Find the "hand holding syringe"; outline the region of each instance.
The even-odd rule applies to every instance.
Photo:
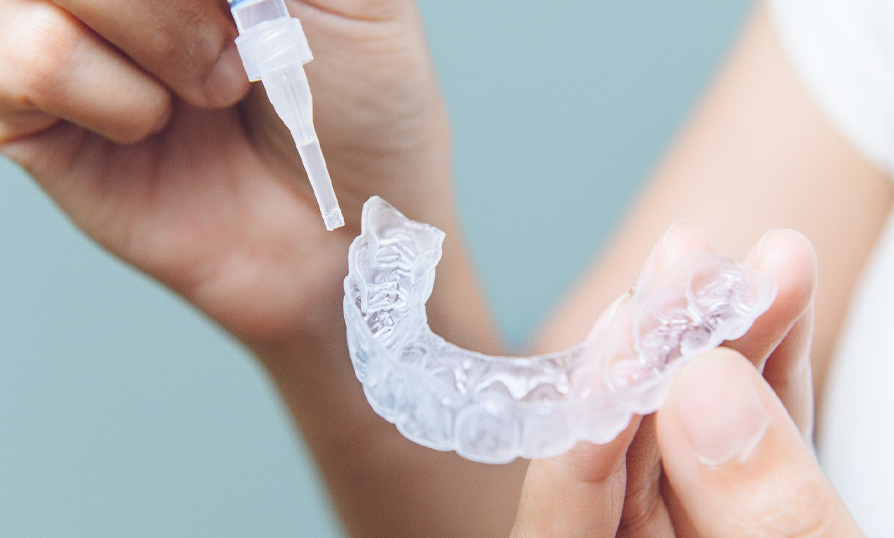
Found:
[[[292,133],[322,214],[327,229],[331,231],[344,225],[344,220],[335,195],[327,168],[313,124],[312,98],[303,65],[314,59],[298,19],[290,17],[283,0],[230,0],[229,4],[240,34],[236,42],[246,70],[250,80],[263,82],[267,94],[277,113]]]

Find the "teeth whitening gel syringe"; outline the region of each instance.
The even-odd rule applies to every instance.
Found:
[[[230,0],[229,4],[240,35],[235,41],[250,81],[262,81],[268,96],[277,113],[292,133],[322,214],[326,228],[330,231],[345,225],[313,124],[312,97],[303,65],[314,59],[298,18],[291,18],[283,0]]]

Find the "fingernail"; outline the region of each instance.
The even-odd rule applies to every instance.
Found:
[[[742,461],[746,459],[763,437],[769,425],[769,417],[748,373],[730,359],[719,357],[696,360],[683,373],[679,394],[682,399],[678,408],[680,422],[699,460],[707,466],[718,466],[735,459]]]
[[[235,44],[230,44],[221,54],[218,59],[205,82],[205,95],[211,105],[216,106],[228,106],[233,104],[243,97],[248,88],[249,82]]]
[[[679,219],[670,226],[649,253],[633,286],[634,290],[638,290],[654,277],[662,258],[669,239],[673,232],[682,225],[689,222],[685,219]]]
[[[771,229],[764,234],[760,239],[748,252],[743,259],[743,262],[747,265],[754,266],[758,264],[762,257],[764,247],[770,235],[777,231],[777,229]]]

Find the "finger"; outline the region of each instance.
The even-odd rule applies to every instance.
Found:
[[[654,416],[644,417],[626,455],[627,484],[625,492],[624,504],[617,536],[626,537],[651,537],[672,534],[672,525],[660,493],[660,480],[661,474],[660,457],[655,440],[655,429]],[[635,290],[647,286],[649,281],[666,267],[670,267],[698,252],[714,252],[715,248],[709,235],[701,228],[682,219],[671,226],[649,254],[635,285]]]
[[[810,354],[814,330],[814,312],[812,306],[798,321],[779,346],[775,349],[766,362],[763,372],[763,376],[782,403],[806,440],[811,440],[813,431],[814,415],[813,387]]]
[[[757,319],[749,331],[742,338],[724,345],[745,355],[761,370],[767,359],[812,304],[816,289],[817,264],[815,251],[806,236],[792,230],[779,229],[768,231],[742,262],[774,277],[777,288],[777,295],[769,310]]]
[[[856,524],[820,469],[811,451],[772,390],[744,357],[730,350],[719,349],[686,366],[675,379],[670,393],[658,416],[658,441],[667,477],[692,523],[702,536],[786,536],[845,537],[862,535]]]
[[[617,537],[624,538],[673,536],[672,524],[660,490],[661,476],[660,456],[656,441],[656,428],[654,414],[643,418],[626,455],[627,484]]]
[[[171,99],[167,90],[129,62],[71,15],[53,4],[30,0],[14,0],[6,3],[0,25],[0,47],[4,52],[0,67],[0,143],[44,129],[59,117],[118,142],[132,142],[144,138],[159,128],[171,112]]]
[[[522,491],[516,522],[511,535],[516,538],[581,537],[614,537],[618,528],[625,488],[625,462],[624,455],[636,429],[637,421],[633,421],[623,433],[612,442],[604,445],[595,445],[584,442],[580,443],[567,453],[553,458],[533,461],[529,466]]]
[[[234,23],[217,0],[134,0],[110,2],[106,0],[52,0],[58,5],[70,12],[128,56],[137,64],[161,81],[191,105],[206,107],[226,107],[238,101],[248,92],[249,83],[234,43],[236,32]]]
[[[658,454],[654,441],[654,428],[636,436],[642,440],[633,455],[624,457],[639,422],[636,418],[617,439],[605,445],[579,444],[567,454],[554,458],[532,462],[527,475],[513,535],[526,537],[553,536],[616,536],[623,510],[632,523],[626,527],[627,531],[643,532],[642,536],[654,536],[657,529],[670,530],[669,519],[664,509],[656,502],[659,475]],[[677,221],[658,241],[648,256],[636,281],[635,288],[644,286],[665,267],[670,266],[696,252],[711,252],[714,248],[705,230],[685,221]],[[624,492],[631,491],[631,484],[626,481],[629,476],[634,478],[633,488],[638,492],[626,500]],[[605,314],[596,325],[607,322]],[[650,507],[659,507],[653,515]]]
[[[684,509],[678,497],[671,486],[669,482],[666,474],[662,472],[661,483],[661,496],[664,502],[672,523],[674,534],[677,538],[695,538],[700,536],[693,523]]]
[[[534,537],[571,536],[616,536],[624,502],[627,471],[625,455],[639,423],[638,417],[613,441],[604,445],[580,443],[568,453],[554,458],[532,461],[525,481],[513,536],[529,538]],[[710,240],[702,229],[680,220],[670,227],[658,241],[646,259],[635,286],[644,286],[664,267],[692,252],[711,248]],[[610,322],[616,307],[626,300],[624,296],[600,316],[592,331],[598,331]]]
[[[634,290],[641,290],[663,269],[679,261],[696,252],[714,252],[715,248],[711,239],[705,230],[685,220],[679,220],[671,225],[663,235],[656,243],[648,255],[634,284]]]

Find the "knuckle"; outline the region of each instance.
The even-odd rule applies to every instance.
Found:
[[[656,475],[651,479],[641,481],[638,486],[632,487],[629,483],[625,496],[624,505],[619,526],[627,534],[638,534],[647,535],[646,530],[650,529],[657,520],[661,512],[662,505],[659,482],[660,478],[660,466]]]
[[[77,68],[77,50],[85,36],[78,22],[62,11],[49,6],[38,5],[28,10],[16,26],[14,38],[17,46],[9,48],[9,61],[21,93],[21,101],[30,102],[52,99],[64,92],[64,84],[71,70]]]
[[[582,482],[586,484],[612,484],[613,488],[618,488],[623,492],[625,462],[621,458],[608,467],[601,460],[593,457],[593,446],[585,444],[579,444],[568,453],[566,458],[559,458],[555,460],[555,465],[560,465],[568,476],[575,476]]]
[[[207,12],[197,8],[191,3],[184,3],[171,13],[175,20],[164,23],[162,27],[156,28],[150,37],[153,54],[163,66],[178,71],[175,75],[187,79],[202,78],[211,70],[225,45],[227,36],[219,20]]]
[[[20,138],[25,137],[45,130],[59,123],[60,119],[36,110],[9,111],[7,110],[0,113],[0,152],[2,152],[4,146]]]

